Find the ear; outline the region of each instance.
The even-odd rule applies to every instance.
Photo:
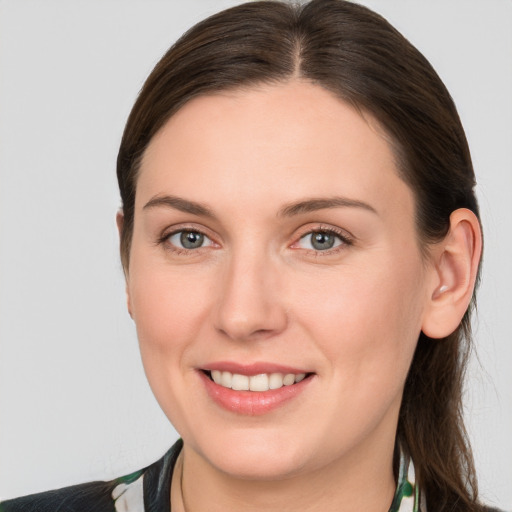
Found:
[[[125,282],[126,286],[125,288],[127,304],[127,308],[130,315],[133,319],[130,297],[129,290],[129,282],[128,273],[126,268],[124,268]],[[119,209],[116,215],[116,222],[119,234],[120,240],[123,229],[124,223],[124,215],[122,209]]]
[[[480,224],[475,214],[467,209],[457,209],[450,215],[450,229],[444,239],[432,247],[432,282],[428,291],[427,304],[424,313],[422,328],[423,333],[431,338],[443,338],[454,332],[459,325],[468,307],[472,297],[482,250],[482,237]]]
[[[117,211],[116,218],[116,222],[119,234],[120,238],[121,236],[121,235],[124,223],[124,214],[121,208]]]

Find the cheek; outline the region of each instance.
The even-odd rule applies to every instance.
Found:
[[[165,371],[165,367],[170,365],[176,367],[183,363],[185,354],[192,341],[201,337],[201,332],[205,327],[205,319],[208,313],[208,289],[210,288],[208,275],[190,275],[179,269],[170,270],[165,264],[153,264],[142,261],[138,262],[135,256],[132,261],[129,288],[129,296],[134,321],[136,325],[142,358],[150,381],[152,374]]]
[[[398,258],[394,256],[359,266],[339,268],[314,283],[306,283],[294,294],[302,298],[297,317],[331,363],[329,370],[345,383],[342,387],[351,394],[369,400],[377,395],[376,390],[395,392],[400,389],[405,380],[421,328],[422,306],[422,293],[421,283],[422,267],[417,258]]]
[[[135,258],[132,265],[134,270],[130,275],[129,293],[138,337],[141,356],[146,376],[155,397],[172,424],[183,435],[187,434],[189,425],[185,419],[189,414],[191,390],[187,386],[187,377],[190,372],[191,352],[194,346],[194,341],[205,337],[204,331],[206,323],[207,309],[206,304],[208,284],[204,279],[192,279],[179,272],[169,272],[169,268],[160,268],[145,264],[137,266]]]

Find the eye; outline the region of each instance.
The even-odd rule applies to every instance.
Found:
[[[343,237],[333,231],[317,230],[318,231],[313,231],[301,237],[297,244],[300,248],[318,251],[324,251],[335,248],[347,242]]]
[[[213,242],[207,236],[202,233],[198,231],[190,230],[182,230],[167,236],[167,241],[172,245],[180,249],[191,250],[213,245]]]

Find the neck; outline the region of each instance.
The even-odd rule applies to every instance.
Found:
[[[351,512],[364,510],[366,512],[387,512],[394,496],[396,484],[393,473],[393,450],[364,452],[360,450],[319,469],[272,481],[241,479],[224,473],[213,467],[193,450],[185,446],[176,467],[172,485],[171,498],[173,512],[227,512],[243,510],[249,512],[265,510],[267,512]]]

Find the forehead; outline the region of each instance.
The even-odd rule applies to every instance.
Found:
[[[342,194],[381,203],[381,208],[388,208],[381,199],[399,194],[410,200],[410,190],[398,176],[393,152],[384,132],[375,119],[368,115],[364,115],[320,86],[301,81],[229,91],[199,97],[190,101],[171,118],[151,141],[142,160],[137,193],[137,201],[147,200],[158,193],[195,194],[194,200],[208,201],[215,194],[235,199],[242,196],[245,201],[261,200],[263,192],[267,201],[292,201],[298,196]]]

